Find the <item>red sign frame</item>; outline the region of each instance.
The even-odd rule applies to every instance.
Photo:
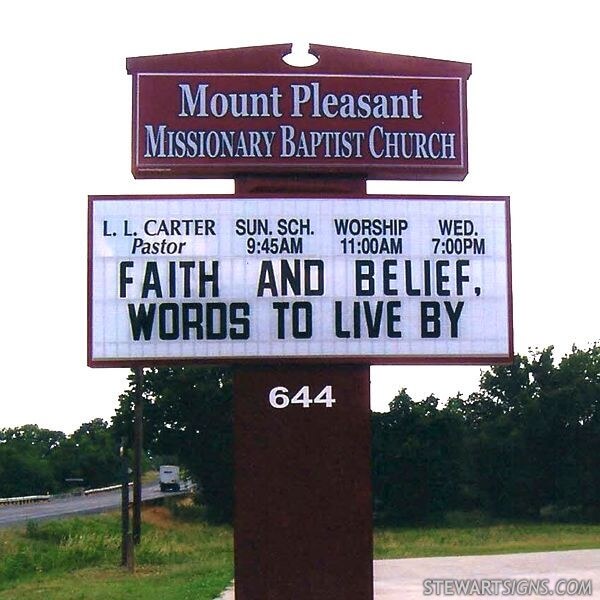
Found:
[[[127,59],[127,68],[133,79],[132,173],[138,178],[237,177],[243,175],[311,175],[317,172],[337,175],[382,179],[463,180],[468,171],[466,82],[471,72],[470,64],[314,45],[310,49],[320,60],[313,68],[296,68],[281,60],[290,50],[289,44]]]
[[[426,199],[436,201],[455,200],[466,201],[471,200],[483,202],[500,201],[505,205],[506,282],[507,340],[508,345],[506,354],[483,354],[469,355],[463,354],[386,356],[382,355],[349,355],[329,356],[325,358],[328,364],[353,364],[406,365],[436,364],[447,365],[454,364],[469,365],[508,364],[512,359],[514,350],[513,327],[511,246],[510,229],[510,201],[508,197],[397,195],[382,195],[329,193],[326,198],[337,199],[350,199],[367,200],[372,199],[407,200]],[[306,365],[323,363],[324,356],[287,356],[283,355],[254,357],[210,357],[206,356],[180,357],[129,357],[125,359],[107,359],[95,357],[92,348],[93,339],[94,305],[94,203],[105,200],[131,201],[156,200],[181,200],[186,201],[215,199],[215,195],[144,195],[132,196],[90,196],[88,207],[89,212],[88,225],[88,365],[94,367],[131,367],[137,365],[151,366],[197,364],[301,364]],[[287,198],[297,199],[299,195],[291,192],[273,194],[261,194],[260,197]],[[249,196],[241,191],[235,194],[220,196],[218,198],[236,200],[245,199]],[[303,194],[307,197],[313,196],[319,198],[321,194]]]

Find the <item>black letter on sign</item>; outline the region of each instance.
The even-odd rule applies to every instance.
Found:
[[[218,261],[212,261],[212,273],[207,273],[205,261],[199,261],[199,297],[206,297],[206,283],[212,283],[212,297],[219,297],[219,265]]]
[[[357,260],[355,263],[355,288],[357,296],[372,296],[375,292],[374,271],[375,269],[373,260]],[[367,283],[366,288],[363,288],[363,282]]]
[[[272,306],[277,312],[277,325],[278,339],[285,339],[285,312],[290,306],[289,302],[274,302]]]
[[[439,338],[441,333],[440,318],[440,303],[433,301],[425,301],[421,303],[421,338]]]
[[[148,298],[150,291],[154,292],[156,298],[161,298],[163,297],[158,266],[154,260],[147,263],[142,289],[142,298]]]
[[[393,338],[402,338],[402,333],[400,329],[399,330],[401,319],[400,311],[401,309],[401,301],[389,301],[387,309],[387,331],[388,337]]]
[[[127,269],[133,266],[133,261],[122,261],[119,265],[119,297],[124,299],[127,295],[127,284],[133,283],[133,278],[127,275]]]
[[[265,290],[270,291],[271,296],[274,297],[278,296],[277,287],[273,266],[271,261],[262,261],[260,269],[257,293],[257,297],[263,297]]]
[[[292,327],[293,337],[297,339],[308,339],[312,337],[312,304],[309,302],[296,302],[292,304]],[[304,327],[301,329],[301,312],[304,312]]]
[[[245,340],[250,338],[250,322],[249,318],[250,312],[250,307],[248,303],[242,302],[244,303],[232,303],[230,306],[230,322],[231,326],[229,332],[231,340]]]
[[[175,340],[179,338],[179,306],[175,303],[164,303],[159,305],[159,338],[162,340]],[[169,332],[168,325],[171,324],[171,329]]]
[[[146,304],[140,304],[136,314],[135,304],[128,304],[128,309],[133,339],[138,342],[143,333],[144,340],[150,340],[152,333],[156,309],[156,304],[150,304],[147,309]]]
[[[343,303],[340,301],[335,301],[334,305],[335,309],[335,331],[336,337],[341,338],[350,338],[350,331],[343,328]]]
[[[187,340],[191,339],[191,332],[195,330],[195,339],[199,340],[203,339],[203,332],[202,321],[203,317],[202,306],[200,303],[182,303],[182,323],[183,339]]]
[[[452,302],[446,301],[444,303],[448,316],[450,320],[451,330],[451,338],[458,338],[458,322],[462,312],[464,305],[464,301],[459,301],[457,305],[455,310],[452,306]]]
[[[227,305],[221,301],[217,303],[207,303],[206,308],[206,338],[212,340],[219,340],[227,338],[227,332],[226,328],[227,324]]]

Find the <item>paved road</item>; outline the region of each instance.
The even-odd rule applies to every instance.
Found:
[[[600,598],[600,550],[570,551],[498,555],[382,560],[374,561],[374,600],[422,600],[428,597],[436,599],[447,598],[497,598],[546,599],[550,596],[568,598]],[[232,588],[223,593],[219,600],[234,600],[234,592]],[[458,585],[471,585],[471,594],[461,594]],[[582,594],[565,593],[575,591],[580,584]],[[488,585],[488,590],[482,589],[481,585]],[[494,595],[494,585],[499,593]],[[541,593],[535,593],[536,585]]]
[[[35,520],[59,518],[69,516],[97,513],[120,508],[121,499],[120,490],[105,492],[83,496],[75,496],[52,499],[48,501],[34,504],[0,506],[0,527],[14,526],[29,520]],[[142,499],[147,500],[174,494],[162,493],[157,483],[142,487]],[[133,494],[130,487],[130,500]]]

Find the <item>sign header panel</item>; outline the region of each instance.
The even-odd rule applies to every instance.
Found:
[[[312,174],[321,172],[378,178],[413,179],[464,179],[467,171],[466,83],[471,66],[452,63],[349,50],[321,47],[318,65],[309,71],[288,66],[281,59],[281,49],[265,47],[224,51],[215,60],[211,52],[169,57],[131,59],[127,62],[134,82],[132,171],[136,177],[228,177],[244,174]],[[227,71],[234,55],[247,70]],[[368,69],[355,66],[367,57]],[[265,52],[270,59],[263,63]],[[262,57],[255,63],[254,55]]]
[[[233,362],[278,360],[360,362],[388,364],[441,362],[484,364],[509,360],[512,355],[512,340],[508,198],[442,197],[375,197],[326,199],[302,198],[126,197],[90,197],[89,362],[91,366],[173,363],[178,361]]]

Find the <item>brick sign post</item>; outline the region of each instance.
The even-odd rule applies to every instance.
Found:
[[[372,507],[370,469],[369,365],[374,364],[484,364],[509,361],[513,355],[508,197],[422,196],[374,196],[366,194],[366,178],[463,180],[467,173],[466,85],[471,65],[313,45],[319,62],[309,69],[291,67],[282,60],[290,46],[263,47],[128,59],[127,66],[133,80],[132,170],[135,177],[235,177],[236,194],[221,196],[91,196],[89,200],[89,328],[88,361],[91,366],[122,366],[225,362],[234,365],[235,443],[235,582],[237,600],[331,599],[372,600]]]
[[[235,530],[236,580],[236,599],[274,598],[332,598],[369,599],[373,595],[370,447],[369,370],[365,365],[330,365],[326,363],[321,366],[241,367],[235,371],[236,509]]]

